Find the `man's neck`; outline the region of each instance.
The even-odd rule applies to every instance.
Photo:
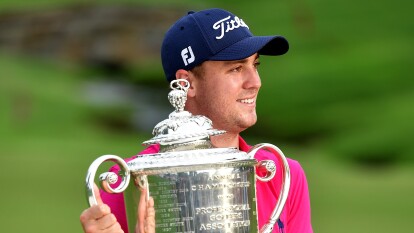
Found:
[[[220,148],[224,148],[231,147],[239,148],[239,134],[225,133],[226,134],[211,137],[211,141],[214,147]]]

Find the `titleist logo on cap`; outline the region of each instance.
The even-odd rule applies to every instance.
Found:
[[[227,17],[222,19],[213,24],[213,28],[216,30],[220,30],[220,35],[215,37],[217,38],[215,39],[221,39],[224,37],[227,32],[231,31],[240,27],[244,27],[249,28],[244,22],[244,21],[236,16],[232,19],[230,21],[231,16],[229,16]]]

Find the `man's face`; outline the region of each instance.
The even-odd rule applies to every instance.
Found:
[[[256,109],[256,100],[261,83],[257,68],[259,64],[259,57],[257,53],[245,59],[236,61],[207,61],[202,64],[202,71],[200,77],[193,77],[192,82],[193,94],[189,109],[194,115],[205,115],[213,121],[214,128],[219,129],[223,129],[230,133],[239,133],[245,129],[255,124],[257,120]]]

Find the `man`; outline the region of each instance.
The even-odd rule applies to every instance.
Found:
[[[257,37],[252,35],[247,25],[243,20],[229,12],[219,9],[211,9],[197,12],[190,12],[175,23],[168,31],[165,36],[161,51],[162,63],[167,80],[182,79],[189,81],[190,85],[187,95],[186,110],[195,115],[204,115],[212,120],[214,128],[227,130],[226,134],[210,138],[215,147],[235,147],[247,152],[251,147],[238,135],[244,130],[255,124],[257,120],[256,109],[256,101],[261,82],[258,72],[259,61],[260,55],[282,55],[288,51],[288,43],[285,38],[278,36]],[[286,204],[274,232],[297,233],[312,233],[310,218],[310,207],[307,183],[305,175],[298,162],[288,159],[291,173],[291,186]],[[81,220],[85,232],[122,232],[121,228],[127,231],[122,195],[114,195],[102,194],[105,203],[89,208],[82,213]],[[258,182],[257,187],[258,216],[260,228],[266,223],[278,198],[281,184],[280,179],[274,179],[268,183]],[[137,231],[149,233],[154,231],[154,218],[153,199],[144,204],[148,207],[139,211],[146,212],[147,219],[141,219]],[[267,159],[275,160],[275,156],[266,151],[259,151],[255,157],[260,160]],[[159,145],[152,145],[140,154],[156,153],[159,149]]]

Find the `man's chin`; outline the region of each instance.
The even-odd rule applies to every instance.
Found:
[[[255,125],[257,121],[257,119],[255,119],[253,120],[244,122],[240,124],[239,123],[240,132],[245,130]]]

